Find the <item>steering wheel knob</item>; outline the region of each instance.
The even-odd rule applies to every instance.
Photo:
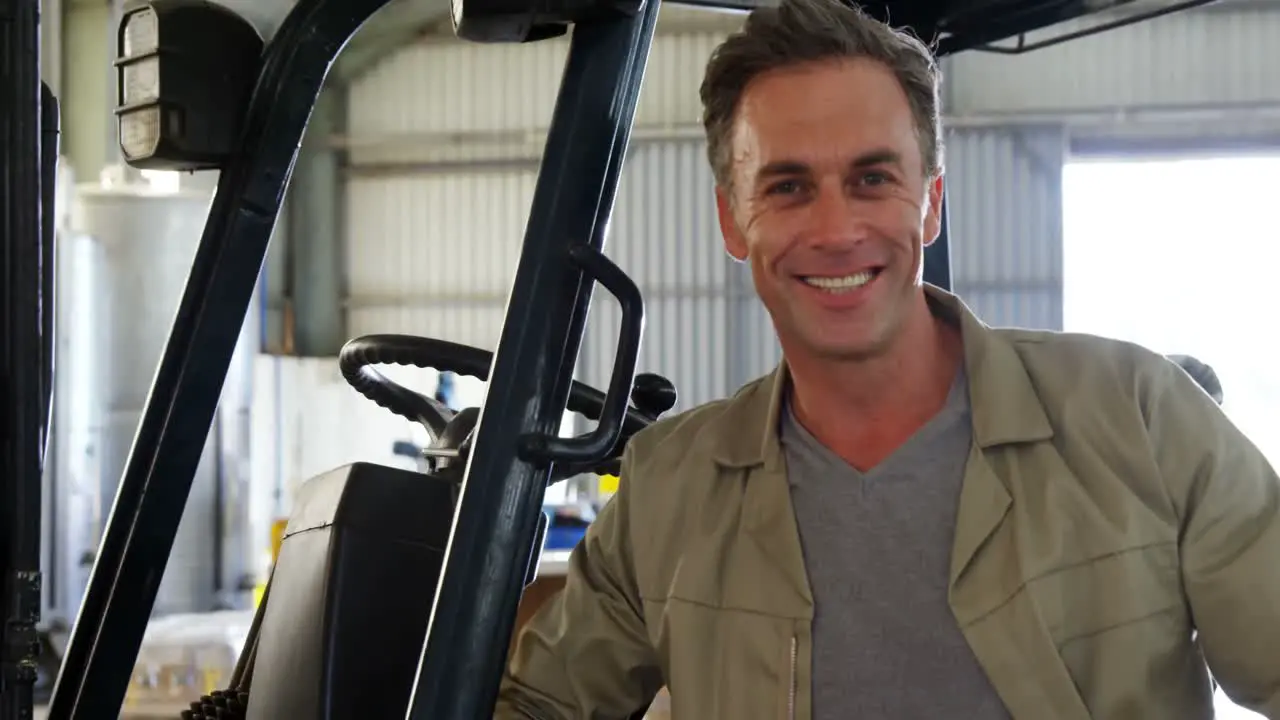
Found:
[[[666,378],[654,373],[639,373],[634,379],[631,397],[634,406],[641,412],[655,419],[672,408],[677,400],[677,392],[673,383]]]

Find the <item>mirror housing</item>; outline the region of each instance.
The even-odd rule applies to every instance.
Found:
[[[238,145],[243,116],[261,65],[264,43],[252,24],[221,5],[203,0],[153,0],[126,9],[117,31],[117,94],[116,111],[119,145],[126,164],[139,169],[194,171],[221,168]]]
[[[451,0],[451,14],[455,34],[462,39],[484,43],[524,43],[554,38],[566,34],[570,24],[618,13],[630,16],[638,14],[647,0]]]

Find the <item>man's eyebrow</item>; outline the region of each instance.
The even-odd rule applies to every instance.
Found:
[[[794,160],[781,160],[768,163],[762,166],[756,174],[756,181],[761,182],[772,178],[805,175],[812,172],[811,167],[806,163]],[[902,154],[892,149],[884,148],[870,151],[858,156],[849,164],[852,169],[864,169],[872,167],[888,165],[902,166]]]
[[[896,151],[888,149],[881,149],[868,152],[855,158],[851,165],[855,169],[865,169],[871,167],[886,165],[892,165],[901,166],[902,162],[902,157],[900,153]]]
[[[756,176],[757,181],[784,176],[794,176],[807,174],[811,172],[811,168],[805,163],[792,160],[784,160],[767,163],[757,171]]]

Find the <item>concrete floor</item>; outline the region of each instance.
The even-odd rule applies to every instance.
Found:
[[[173,705],[156,705],[131,709],[121,714],[120,720],[177,720],[183,710],[189,709],[187,704]],[[43,706],[36,706],[33,720],[47,720],[48,707]]]

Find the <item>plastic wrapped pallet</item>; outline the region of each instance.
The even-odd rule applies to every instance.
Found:
[[[124,707],[126,714],[132,709],[142,709],[155,706],[183,706],[214,690],[223,689],[229,680],[247,637],[253,616],[253,610],[173,615],[153,620],[148,627],[135,666]]]

